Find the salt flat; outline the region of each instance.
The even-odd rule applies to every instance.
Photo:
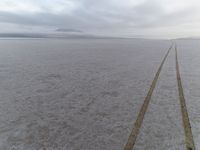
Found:
[[[127,141],[129,135],[141,106],[155,74],[171,42],[166,40],[117,39],[35,39],[11,39],[9,40],[0,40],[0,132],[0,149],[8,150],[11,149],[28,150],[43,149],[41,148],[60,150],[122,150]],[[162,71],[144,120],[136,145],[136,149],[150,149],[147,145],[157,144],[153,149],[159,149],[159,144],[164,149],[182,149],[184,146],[184,136],[181,118],[175,72],[174,52],[171,52]],[[187,104],[196,146],[200,148],[198,144],[199,138],[199,116],[198,88],[200,84],[198,80],[198,57],[199,53],[198,49],[193,47],[193,43],[177,41],[179,51],[180,67]],[[168,135],[164,140],[157,140],[157,138],[163,138]]]
[[[182,150],[185,149],[185,141],[184,129],[182,123],[182,117],[180,104],[177,84],[176,79],[175,56],[175,52],[173,47],[164,65],[161,73],[156,87],[152,97],[142,126],[136,144],[134,148],[137,150],[143,149],[141,150],[161,150],[178,149]]]
[[[186,103],[188,107],[188,112],[190,119],[192,129],[194,138],[195,146],[196,144],[196,149],[199,150],[200,148],[200,109],[199,111],[200,105],[199,101],[200,95],[200,91],[199,93],[200,87],[200,83],[199,79],[200,73],[200,58],[200,50],[199,52],[200,43],[199,45],[200,40],[176,40],[177,43],[179,51],[180,66],[182,77],[186,101]]]

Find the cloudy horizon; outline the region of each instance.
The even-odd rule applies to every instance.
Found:
[[[200,23],[200,2],[196,0],[192,0],[188,1],[184,0],[126,0],[122,1],[118,0],[101,0],[101,1],[85,0],[20,0],[16,1],[10,0],[0,0],[0,21],[1,33],[20,32],[43,33],[49,33],[57,31],[70,31],[91,34],[107,36],[137,37],[142,38],[167,38],[190,37],[195,37],[200,36],[200,31],[199,27]]]

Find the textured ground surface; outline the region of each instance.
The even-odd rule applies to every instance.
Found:
[[[119,39],[105,40],[101,39],[97,40],[46,40],[48,39],[24,40],[0,40],[0,132],[0,149],[8,150],[12,148],[18,150],[25,150],[41,148],[60,150],[122,150],[127,140],[138,112],[142,104],[152,80],[166,52],[170,45],[169,41],[137,40],[127,40]],[[159,81],[155,90],[142,126],[136,145],[137,149],[165,149],[178,149],[182,150],[184,146],[184,141],[183,130],[176,83],[174,53],[171,53],[163,67]],[[178,41],[178,49],[184,49],[180,52],[180,69],[183,75],[183,81],[188,108],[196,143],[199,138],[199,115],[199,95],[200,83],[199,78],[200,72],[198,64],[200,52],[196,49],[191,49],[192,53],[188,52],[186,46],[179,47]],[[194,57],[197,59],[189,60]],[[194,45],[186,45],[189,47]]]
[[[176,79],[175,56],[175,52],[173,48],[168,57],[164,65],[157,84],[147,111],[145,117],[142,128],[141,129],[135,147],[136,150],[184,150],[185,148],[184,129],[182,123],[182,117],[178,92],[178,89]]]
[[[200,150],[200,100],[200,40],[178,40],[177,42],[179,54],[180,65],[180,69],[182,77],[183,84],[187,107],[188,105],[188,111],[192,128],[194,139],[195,144],[197,150]]]

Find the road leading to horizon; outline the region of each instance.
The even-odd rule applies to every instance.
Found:
[[[157,70],[167,50],[171,44],[171,41],[163,40],[119,39],[78,39],[74,40],[66,39],[12,39],[8,40],[0,40],[0,133],[0,149],[7,150],[13,149],[20,150],[26,149],[31,150],[39,149],[72,150],[123,150],[138,114]],[[185,138],[176,77],[175,58],[174,50],[172,50],[166,60],[159,77],[137,138],[134,148],[136,150],[159,150],[178,149],[183,150],[185,147]],[[188,113],[193,133],[196,150],[200,150],[200,110],[199,94],[200,84],[200,72],[199,67],[200,45],[198,40],[194,41],[190,40],[182,41],[177,41],[180,70]]]

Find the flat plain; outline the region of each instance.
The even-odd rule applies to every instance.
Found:
[[[138,114],[155,75],[167,51],[171,45],[171,41],[165,40],[123,39],[0,39],[0,149],[5,150],[34,150],[38,149],[55,150],[123,150]],[[180,105],[176,75],[176,71],[175,52],[173,47],[164,64],[159,77],[148,107],[134,147],[135,150],[161,150],[178,149],[183,150],[185,147],[185,138]],[[199,100],[200,96],[200,44],[200,40],[176,40],[180,71],[187,108],[195,144],[197,150],[200,150],[200,104]]]

